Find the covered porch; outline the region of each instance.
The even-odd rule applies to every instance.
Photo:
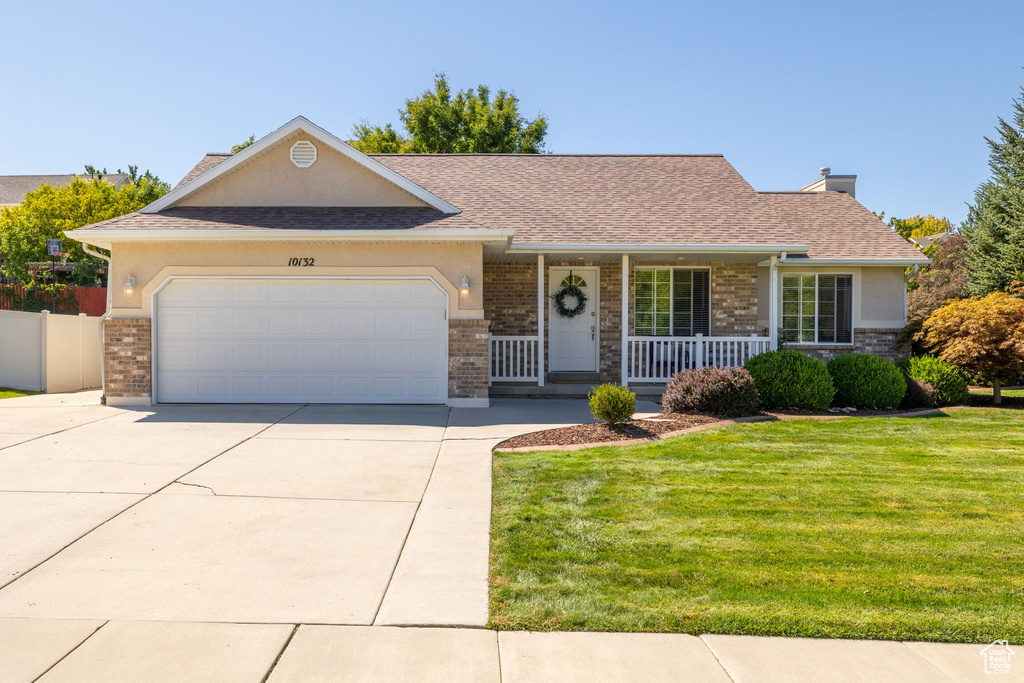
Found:
[[[769,300],[768,325],[758,319],[759,278],[778,282],[776,265],[786,250],[768,250],[762,245],[755,248],[606,251],[590,252],[547,250],[543,253],[484,253],[484,308],[490,327],[488,378],[491,395],[580,394],[600,382],[631,386],[639,393],[660,393],[666,381],[681,370],[706,366],[742,366],[748,358],[777,346],[777,303]],[[583,293],[582,305],[576,294]]]

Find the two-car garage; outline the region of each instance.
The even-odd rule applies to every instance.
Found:
[[[448,393],[448,350],[447,295],[433,280],[420,278],[211,278],[191,277],[170,279],[154,296],[154,394],[157,402],[248,403],[446,403]]]

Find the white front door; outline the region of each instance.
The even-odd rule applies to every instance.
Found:
[[[581,313],[572,317],[560,315],[553,298],[549,298],[549,368],[551,372],[594,372],[598,371],[599,307],[599,269],[595,267],[581,267],[575,268],[551,267],[549,271],[549,294],[553,296],[569,284],[577,285],[587,298]],[[567,297],[565,303],[567,308],[575,308],[577,301],[571,297]]]

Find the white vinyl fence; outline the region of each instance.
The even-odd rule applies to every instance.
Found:
[[[58,315],[47,312],[35,313],[0,310],[0,386],[36,391],[57,392],[96,388],[101,384],[100,324],[102,318],[82,315]]]

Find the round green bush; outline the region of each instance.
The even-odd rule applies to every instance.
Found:
[[[795,350],[784,349],[775,351],[767,351],[748,359],[744,367],[754,379],[762,406],[769,409],[793,409],[823,411],[829,409],[835,390],[832,379],[822,362]]]
[[[680,372],[668,382],[665,393],[662,398],[663,409],[668,412],[696,411],[724,417],[741,417],[755,415],[759,412],[759,399],[755,383],[749,372],[743,368],[725,367],[701,367]]]
[[[589,394],[589,401],[592,414],[595,419],[602,420],[611,425],[629,420],[635,413],[636,395],[626,387],[610,384],[606,384],[593,388]]]
[[[955,366],[931,355],[923,355],[901,359],[897,364],[900,369],[906,376],[915,380],[929,384],[933,387],[934,405],[938,406],[959,405],[967,403],[969,395],[967,380],[962,371]]]
[[[907,386],[903,374],[895,364],[872,354],[851,353],[838,356],[829,361],[826,367],[833,380],[836,390],[833,404],[839,407],[851,407],[859,409],[895,409],[899,407],[907,391]]]

